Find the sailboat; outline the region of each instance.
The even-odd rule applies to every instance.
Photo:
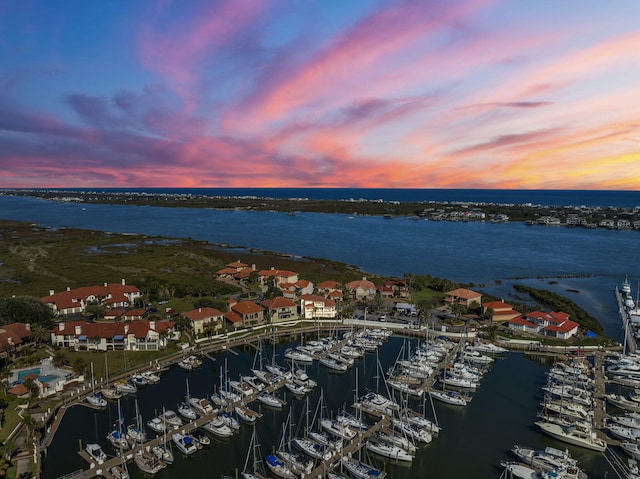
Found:
[[[108,364],[107,361],[107,355],[105,352],[105,372],[106,380],[105,382],[106,386],[103,386],[101,390],[102,395],[107,399],[116,400],[120,399],[124,395],[119,390],[112,386],[109,386]]]
[[[241,474],[242,479],[266,479],[266,476],[263,471],[258,460],[259,450],[259,444],[257,443],[256,430],[254,425],[253,429],[248,452],[243,471]],[[249,463],[250,458],[252,459],[252,463],[250,467]]]
[[[136,414],[134,423],[127,426],[126,431],[126,436],[129,441],[133,444],[143,444],[146,440],[146,434],[143,429],[142,424],[142,419],[141,415],[139,411],[137,400],[136,399],[135,406]]]
[[[178,406],[178,413],[185,418],[189,420],[194,420],[198,417],[196,412],[192,408],[190,405],[189,397],[190,399],[188,378],[186,381],[186,389],[187,393],[186,394],[185,401],[181,402]]]
[[[130,447],[129,443],[126,438],[122,430],[123,421],[121,411],[120,405],[120,401],[118,399],[118,419],[115,428],[107,436],[107,440],[111,443],[113,447],[119,451],[121,451]]]
[[[161,416],[164,427],[163,434],[163,439],[162,443],[157,445],[152,448],[153,453],[162,461],[167,464],[172,464],[174,460],[173,452],[171,448],[166,439],[167,435],[167,427],[166,416],[163,408],[163,415]]]
[[[94,377],[93,362],[91,362],[91,377],[92,393],[86,397],[86,401],[91,405],[98,408],[103,408],[107,406],[107,401],[100,392],[95,392],[95,382]]]

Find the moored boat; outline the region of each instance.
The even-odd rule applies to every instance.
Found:
[[[172,440],[175,445],[180,452],[186,455],[190,455],[194,453],[198,450],[196,443],[193,437],[187,434],[175,433],[172,436]]]
[[[88,443],[85,448],[86,451],[89,455],[92,461],[94,461],[99,464],[103,464],[107,459],[107,455],[102,449],[100,445],[95,443]]]

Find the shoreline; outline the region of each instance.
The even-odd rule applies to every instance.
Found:
[[[65,203],[103,204],[181,208],[200,208],[222,210],[238,210],[272,212],[282,212],[294,217],[298,213],[320,213],[371,216],[382,216],[389,219],[400,217],[416,220],[462,222],[488,222],[493,223],[522,222],[528,225],[576,227],[591,229],[630,230],[640,231],[640,205],[634,208],[571,206],[546,206],[528,203],[523,204],[451,201],[444,202],[428,201],[412,202],[358,199],[333,200],[325,199],[260,197],[256,196],[213,196],[193,194],[134,192],[86,191],[47,189],[40,190],[17,189],[0,190],[0,195],[29,197]]]

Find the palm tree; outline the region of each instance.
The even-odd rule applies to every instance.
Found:
[[[63,366],[68,365],[69,362],[65,355],[64,355],[62,351],[59,350],[55,352],[55,353],[52,361],[54,365],[59,367]]]
[[[38,348],[42,343],[46,342],[50,339],[50,335],[51,335],[50,331],[46,326],[41,323],[36,323],[31,326],[31,338],[35,343]]]

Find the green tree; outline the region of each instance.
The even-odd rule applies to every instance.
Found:
[[[57,350],[54,354],[52,361],[55,366],[60,367],[65,366],[69,364],[69,361],[65,355],[61,350]]]
[[[53,326],[53,312],[49,306],[41,302],[38,298],[25,296],[7,298],[0,300],[0,325],[15,323],[43,324],[48,327]]]
[[[87,370],[87,364],[84,358],[80,357],[78,357],[73,360],[72,367],[74,371],[77,375],[81,375],[85,373]]]
[[[50,328],[46,327],[43,323],[35,323],[31,328],[31,338],[35,343],[37,347],[46,342],[50,339],[51,335]]]
[[[30,394],[31,398],[38,398],[40,393],[40,389],[34,380],[29,378],[29,379],[24,380],[23,384],[26,387]]]

